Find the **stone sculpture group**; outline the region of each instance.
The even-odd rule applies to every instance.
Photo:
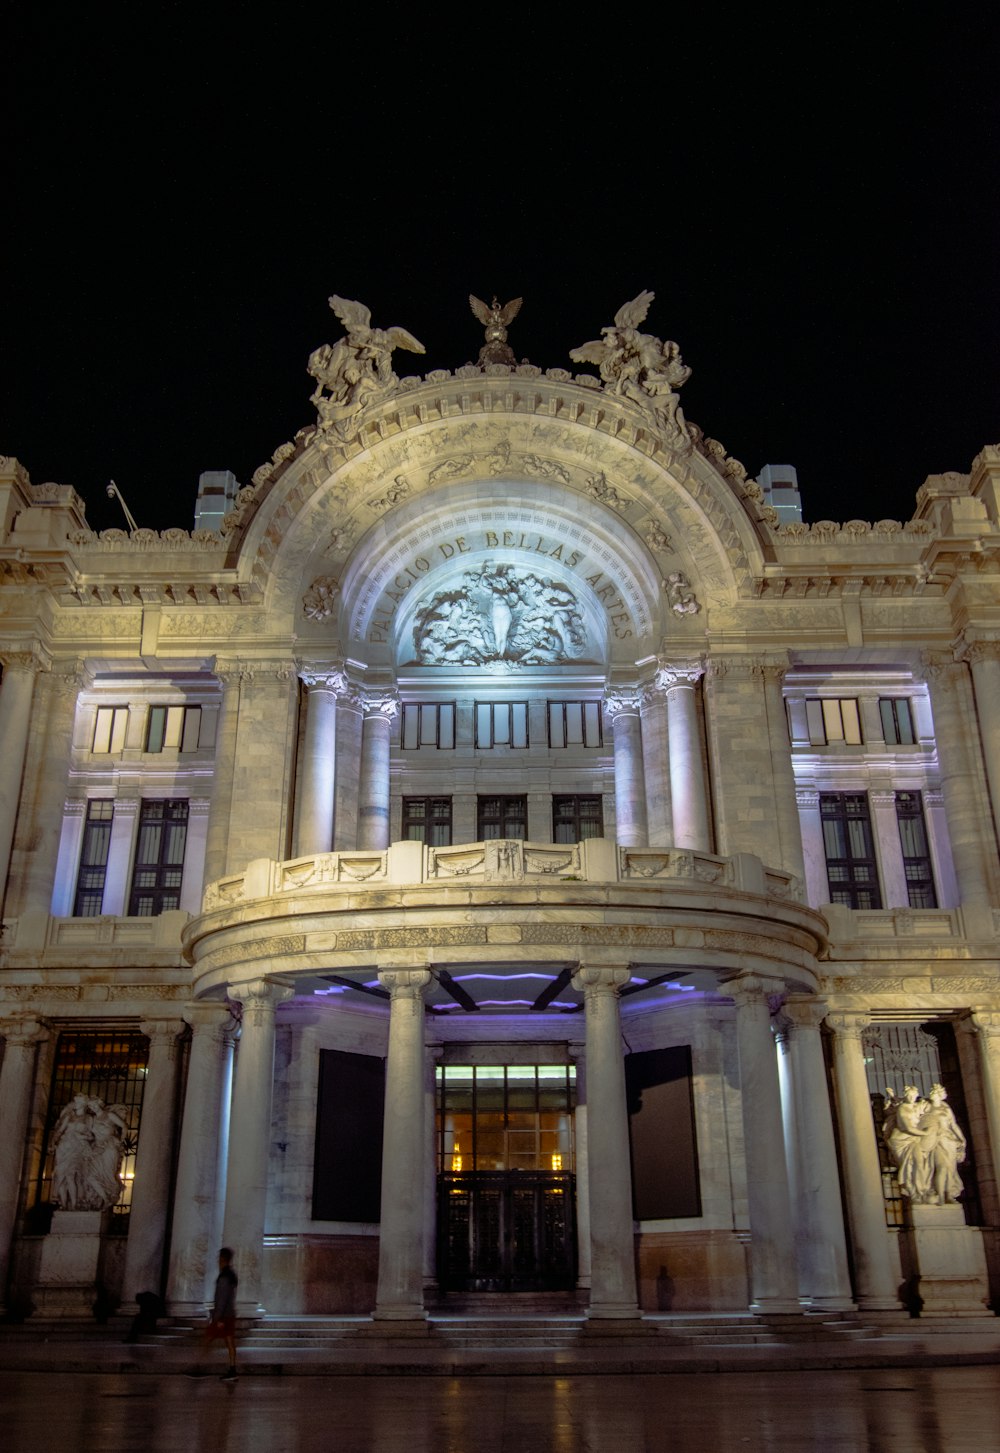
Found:
[[[927,1099],[921,1098],[918,1087],[905,1085],[902,1099],[898,1099],[892,1089],[887,1090],[883,1135],[896,1167],[900,1190],[913,1204],[942,1206],[955,1203],[963,1188],[957,1167],[966,1157],[966,1139],[946,1101],[946,1091],[939,1083],[931,1087]]]
[[[127,1113],[122,1106],[107,1106],[99,1099],[77,1093],[62,1111],[53,1132],[54,1160],[52,1183],[52,1201],[58,1209],[66,1211],[102,1211],[114,1205],[121,1195],[122,1185],[119,1173],[123,1156]]]

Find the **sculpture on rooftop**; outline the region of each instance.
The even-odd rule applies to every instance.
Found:
[[[469,294],[469,301],[472,312],[486,330],[486,341],[479,353],[478,361],[480,368],[490,364],[516,365],[517,359],[507,342],[507,327],[521,310],[523,298],[515,298],[501,307],[495,294],[490,306],[474,295]]]
[[[328,304],[346,329],[345,336],[332,345],[322,345],[311,354],[307,370],[318,382],[311,399],[319,415],[318,432],[344,441],[355,432],[354,419],[367,402],[386,393],[398,384],[398,378],[392,368],[391,355],[397,347],[423,354],[424,346],[406,329],[395,327],[385,330],[370,327],[371,311],[364,304],[332,295]]]
[[[655,294],[646,290],[617,310],[613,325],[602,328],[602,338],[570,350],[572,361],[596,364],[606,389],[628,399],[653,416],[672,443],[690,446],[691,435],[679,405],[677,391],[690,377],[691,370],[682,361],[678,345],[671,340],[664,341],[638,330],[638,324],[644,321]]]

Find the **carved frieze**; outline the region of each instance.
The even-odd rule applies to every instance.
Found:
[[[587,643],[583,615],[575,594],[561,582],[509,565],[486,563],[481,569],[464,572],[460,581],[434,593],[416,612],[413,630],[414,660],[422,664],[520,665],[567,661],[583,657]]]

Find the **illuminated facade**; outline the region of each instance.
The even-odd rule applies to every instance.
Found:
[[[984,449],[968,474],[930,477],[909,523],[783,521],[739,463],[685,420],[652,365],[631,389],[590,375],[492,362],[318,398],[319,423],[276,451],[215,531],[90,531],[71,487],[33,484],[16,460],[0,460],[0,882],[5,884],[0,970],[0,1240],[6,1304],[13,1313],[79,1310],[98,1284],[110,1303],[158,1290],[179,1315],[200,1310],[220,1243],[236,1247],[242,1311],[357,1312],[410,1321],[436,1305],[527,1294],[627,1322],[644,1312],[896,1309],[918,1275],[926,1312],[979,1312],[1000,1287],[997,1174],[1000,1164],[1000,860],[1000,449]],[[110,1211],[58,1213],[94,1248],[94,1283],[55,1290],[50,1266],[54,1125],[79,1092],[121,1109],[123,1195]],[[961,1207],[916,1208],[900,1196],[872,1115],[902,1083],[943,1083],[969,1142]]]

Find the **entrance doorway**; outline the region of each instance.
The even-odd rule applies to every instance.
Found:
[[[438,1281],[443,1291],[516,1292],[572,1290],[576,1279],[576,1233],[573,1116],[575,1105],[575,1067],[571,1065],[445,1065],[437,1068],[438,1223]]]

